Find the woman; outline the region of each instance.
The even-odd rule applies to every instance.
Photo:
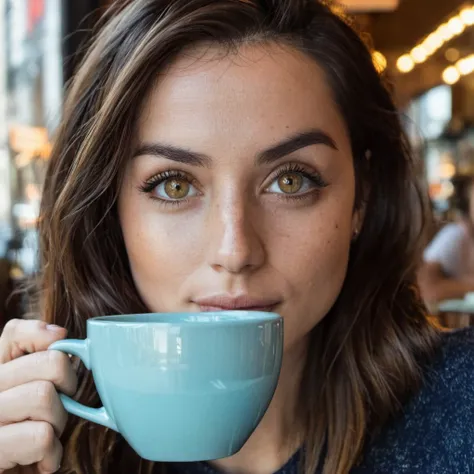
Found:
[[[116,3],[71,84],[46,183],[40,227],[43,253],[43,322],[14,322],[5,329],[0,345],[0,469],[29,465],[33,472],[54,472],[60,464],[62,473],[234,472],[259,473],[303,471],[309,473],[468,472],[474,468],[473,333],[440,334],[427,320],[414,283],[420,248],[413,223],[422,208],[413,173],[413,163],[393,104],[372,63],[370,53],[349,25],[316,0],[136,0]],[[285,318],[285,354],[280,382],[270,408],[247,444],[237,455],[207,464],[153,465],[138,458],[116,433],[65,415],[55,390],[74,395],[86,405],[100,404],[90,374],[81,369],[76,377],[66,356],[44,352],[50,343],[66,336],[84,338],[86,319],[97,315],[151,311],[189,311],[246,307],[276,310]]]
[[[419,282],[425,300],[429,303],[435,303],[447,299],[463,298],[465,294],[474,290],[474,189],[472,185],[474,177],[469,175],[456,175],[452,180],[454,191],[451,204],[453,209],[457,211],[459,219],[443,227],[437,234],[424,253],[424,262],[419,275]]]

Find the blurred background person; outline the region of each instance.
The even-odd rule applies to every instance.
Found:
[[[474,175],[457,175],[452,178],[453,192],[450,201],[450,208],[456,212],[455,220],[442,227],[427,247],[424,253],[422,266],[419,273],[419,283],[422,294],[426,302],[430,305],[444,300],[462,298],[469,292],[474,292]]]

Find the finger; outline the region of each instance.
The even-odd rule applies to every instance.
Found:
[[[42,474],[49,474],[57,471],[60,465],[62,454],[62,447],[57,437],[52,426],[45,422],[27,421],[4,426],[0,428],[0,470],[6,470],[11,469],[19,465],[26,466],[38,463],[38,471]]]
[[[46,453],[42,460],[38,462],[37,466],[39,474],[49,474],[57,472],[60,468],[63,454],[63,448],[58,438],[54,436],[53,440],[53,444],[49,450]]]
[[[19,320],[15,319],[8,322],[5,327],[0,338],[0,364],[13,360],[25,354],[37,352],[46,350],[53,342],[65,338],[67,333],[65,329],[52,325],[48,325],[45,321],[29,320]]]
[[[70,360],[66,354],[58,351],[50,350],[27,355],[0,365],[0,392],[37,380],[45,380],[53,383],[59,391],[72,396],[76,392],[77,386],[77,377]]]
[[[52,425],[55,430],[56,436],[60,437],[66,424],[68,416],[60,400],[57,392],[54,386],[51,382],[43,381],[35,381],[11,389],[4,392],[0,393],[0,426],[29,420],[36,421],[44,421]]]

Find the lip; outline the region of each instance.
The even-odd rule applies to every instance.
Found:
[[[280,302],[280,301],[273,299],[254,298],[247,295],[232,296],[228,295],[216,295],[216,296],[201,298],[193,300],[193,302],[199,305],[202,312],[234,310],[259,311],[271,312]]]

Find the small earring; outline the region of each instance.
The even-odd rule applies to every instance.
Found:
[[[359,230],[358,229],[354,229],[352,236],[352,240],[356,240],[359,234]]]

